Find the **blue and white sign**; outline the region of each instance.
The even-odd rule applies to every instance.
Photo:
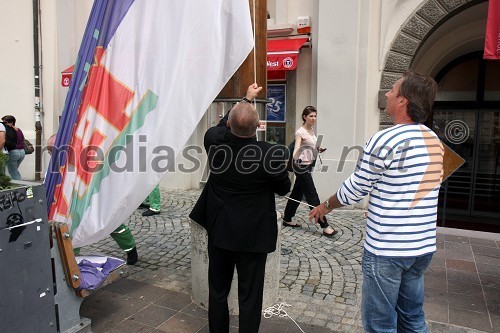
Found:
[[[267,121],[280,122],[285,122],[286,102],[286,84],[274,84],[272,85],[268,85],[267,90],[267,97],[269,101],[266,106]]]

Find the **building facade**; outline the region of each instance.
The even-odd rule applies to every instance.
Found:
[[[300,123],[300,113],[306,105],[315,105],[318,110],[317,133],[322,136],[322,146],[329,148],[323,155],[322,164],[314,175],[321,198],[327,198],[355,168],[359,149],[373,133],[391,124],[383,111],[385,104],[384,94],[406,70],[413,69],[433,77],[439,82],[440,90],[433,114],[426,124],[441,136],[442,140],[465,159],[464,165],[443,184],[440,213],[441,223],[480,229],[486,226],[500,226],[500,176],[500,123],[500,79],[500,62],[482,60],[488,5],[487,0],[310,0],[268,0],[268,40],[304,37],[309,39],[299,50],[297,67],[272,80],[269,74],[268,88],[271,94],[284,92],[284,109],[280,118],[267,119],[267,140],[289,143]],[[92,0],[39,0],[41,23],[40,41],[42,65],[43,141],[56,131],[68,88],[61,86],[61,72],[73,64],[92,4]],[[2,53],[0,91],[4,114],[14,114],[28,139],[34,140],[33,18],[32,1],[24,0],[13,3],[6,1],[0,3],[2,32],[0,41],[7,52]],[[204,177],[204,154],[200,153],[201,168],[186,174],[176,170],[162,182],[162,186],[178,188],[197,188]],[[222,111],[212,106],[187,144],[201,146],[204,131],[217,120]],[[34,177],[34,155],[29,155],[19,169],[26,180]],[[310,32],[297,32],[297,22],[304,17],[309,18]],[[45,169],[47,157],[42,161]]]

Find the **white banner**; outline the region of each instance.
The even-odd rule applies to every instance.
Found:
[[[74,246],[78,247],[93,243],[106,237],[129,217],[165,174],[168,166],[182,149],[210,104],[246,58],[253,47],[253,40],[249,4],[247,0],[134,0],[108,42],[94,51],[96,62],[90,67],[70,145],[69,159],[63,171],[62,187],[54,193],[55,205],[51,211],[52,219],[66,222],[72,225]],[[120,18],[112,13],[109,22]],[[97,30],[95,38],[103,38]]]

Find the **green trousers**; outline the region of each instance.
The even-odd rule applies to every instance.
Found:
[[[114,239],[121,249],[128,253],[130,251],[136,246],[135,241],[130,229],[126,225],[122,224],[114,231],[109,235]]]
[[[122,224],[116,229],[110,235],[116,242],[122,250],[127,253],[133,249],[136,245],[132,234],[130,229],[126,225]],[[73,250],[75,255],[80,255],[80,248],[74,248]]]
[[[161,200],[159,186],[157,185],[144,201],[143,204],[149,206],[149,207],[152,211],[159,212],[161,207]]]

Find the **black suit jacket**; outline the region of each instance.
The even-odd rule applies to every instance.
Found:
[[[205,134],[204,143],[208,156],[208,161],[210,168],[210,175],[201,195],[194,207],[190,215],[192,219],[206,228],[209,236],[209,245],[233,251],[268,253],[273,252],[276,248],[276,244],[278,229],[274,194],[285,195],[290,189],[291,184],[286,169],[286,147],[259,141],[254,137],[250,138],[240,138],[233,135],[226,126],[227,116],[216,126],[209,129]]]

